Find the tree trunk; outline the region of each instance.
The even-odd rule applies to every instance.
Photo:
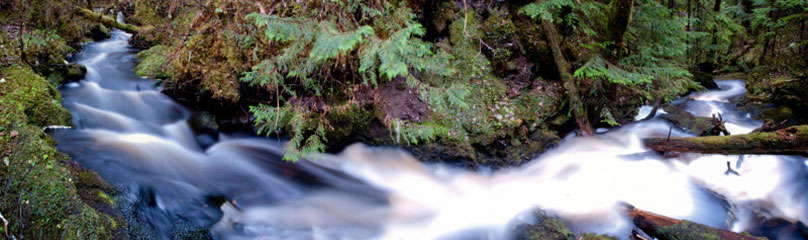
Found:
[[[656,116],[657,112],[661,105],[661,98],[657,97],[657,98],[650,113],[644,118],[640,121],[646,121],[652,119]]]
[[[139,27],[133,25],[121,23],[117,22],[115,19],[93,11],[91,10],[78,7],[75,7],[76,12],[86,19],[93,20],[103,24],[109,27],[116,28],[126,32],[132,33],[136,33],[140,31]]]
[[[718,15],[720,12],[721,5],[722,1],[720,0],[716,0],[714,5],[713,10],[714,14]],[[716,45],[718,44],[717,35],[717,25],[716,27],[712,33],[712,42],[715,46]],[[712,52],[713,56],[711,58],[715,59],[716,52],[717,50],[713,51]]]
[[[607,34],[609,34],[609,40],[614,42],[614,48],[619,50],[625,47],[624,40],[624,35],[627,29],[628,24],[631,20],[633,13],[633,8],[634,0],[613,0],[610,5],[611,15],[608,24],[608,29]]]
[[[714,228],[704,225],[684,220],[679,220],[630,207],[627,213],[637,227],[647,234],[660,240],[671,239],[721,239],[744,240],[749,240],[766,239],[764,238],[758,238],[725,230],[724,229]]]
[[[750,28],[751,24],[751,20],[748,16],[751,16],[753,13],[753,0],[741,0],[742,11],[747,15],[747,17],[742,20],[742,25],[747,31],[747,33],[752,33]]]
[[[570,72],[570,67],[566,60],[559,43],[557,39],[557,33],[554,24],[547,20],[542,19],[542,26],[547,36],[555,63],[567,95],[576,120],[576,123],[583,135],[588,136],[593,135],[593,131],[588,120],[585,107],[581,100],[573,77]]]
[[[734,155],[753,154],[801,155],[808,153],[808,125],[800,125],[779,130],[772,132],[762,132],[739,135],[727,136],[713,136],[682,138],[651,138],[643,140],[645,146],[655,151],[663,153],[674,152],[686,152],[710,154],[730,154]]]

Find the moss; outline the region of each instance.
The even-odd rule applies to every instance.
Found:
[[[482,24],[484,34],[482,38],[491,48],[488,50],[492,65],[497,72],[512,71],[519,71],[519,65],[515,60],[510,57],[513,55],[513,50],[517,50],[516,53],[519,53],[518,48],[514,48],[519,44],[514,45],[515,40],[513,38],[516,32],[516,27],[505,10],[492,9],[488,11],[489,16]]]
[[[723,236],[725,231],[684,220],[682,223],[669,226],[660,227],[657,233],[658,237],[671,240],[687,240],[691,239],[714,240],[729,239],[732,236]],[[762,240],[766,238],[758,238]]]
[[[173,78],[167,82],[167,88],[179,87],[189,82],[200,82],[196,86],[201,92],[208,93],[215,99],[231,102],[236,102],[240,99],[239,88],[239,75],[249,69],[248,52],[243,51],[235,34],[223,30],[225,22],[217,20],[211,20],[196,30],[209,33],[191,36],[177,54],[177,58],[172,59],[170,66],[173,70]]]
[[[134,68],[134,71],[138,76],[152,78],[160,78],[162,79],[170,77],[169,74],[170,70],[166,69],[167,66],[166,57],[170,49],[164,45],[158,45],[150,48],[146,50],[142,51],[137,54],[137,58],[142,61]]]
[[[370,125],[376,117],[376,112],[371,109],[354,106],[350,106],[348,109],[334,112],[327,115],[329,123],[333,126],[341,126],[332,129],[326,133],[329,140],[338,143],[348,144],[360,139],[350,139],[353,137],[362,134],[370,128]],[[346,145],[340,144],[332,144],[337,148],[333,150],[339,150]]]
[[[104,40],[102,39],[110,38],[111,34],[108,28],[102,24],[95,24],[89,31],[87,34],[88,36],[89,37],[95,41]]]
[[[792,109],[786,106],[780,106],[782,107],[775,108],[771,108],[763,111],[763,114],[769,119],[771,119],[778,123],[785,120],[792,119],[794,114]]]
[[[58,91],[43,78],[27,68],[16,66],[1,72],[6,80],[2,87],[8,90],[3,93],[4,102],[0,103],[5,105],[12,111],[19,111],[10,114],[17,114],[18,118],[35,126],[62,125],[70,125],[71,114],[61,106],[59,102]]]
[[[56,150],[55,142],[40,129],[46,125],[70,125],[70,114],[60,106],[57,93],[46,80],[29,69],[17,65],[2,71],[0,75],[4,81],[0,85],[0,157],[4,160],[0,170],[0,178],[3,182],[0,193],[0,210],[9,221],[9,234],[22,238],[47,239],[63,239],[111,238],[111,232],[116,225],[111,217],[97,212],[82,201],[74,184],[76,173],[66,166],[71,163],[68,158]]]
[[[675,126],[679,128],[689,132],[695,135],[700,135],[706,131],[713,127],[712,118],[704,117],[698,117],[677,106],[667,106],[663,108],[667,113],[667,114],[661,116],[661,117]]]
[[[538,213],[537,216],[538,220],[536,224],[526,225],[526,224],[517,226],[516,231],[516,239],[523,240],[576,240],[580,239],[585,240],[613,240],[618,238],[608,236],[589,233],[580,234],[576,234],[570,230],[567,226],[561,219],[549,216],[543,213]]]

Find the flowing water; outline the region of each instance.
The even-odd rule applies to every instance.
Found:
[[[153,81],[139,78],[132,72],[136,50],[127,45],[128,34],[115,30],[112,39],[86,45],[76,62],[87,66],[88,73],[85,80],[60,86],[64,106],[72,112],[75,129],[53,130],[59,149],[123,190],[119,197],[130,216],[130,222],[145,223],[151,230],[142,232],[157,238],[169,238],[179,225],[209,229],[215,238],[230,239],[509,239],[516,224],[532,223],[536,208],[561,217],[577,232],[596,232],[627,238],[634,224],[623,213],[625,202],[644,210],[734,231],[749,231],[781,239],[799,239],[792,223],[808,221],[808,173],[805,159],[797,156],[757,156],[689,155],[669,160],[648,151],[641,145],[640,138],[667,136],[670,127],[665,121],[655,119],[604,131],[594,137],[568,136],[555,148],[523,166],[493,171],[475,171],[438,164],[423,164],[401,150],[353,145],[337,155],[320,155],[313,161],[303,161],[293,164],[282,162],[283,143],[262,138],[195,131],[189,123],[193,113],[161,94]],[[719,81],[720,90],[697,94],[678,100],[678,104],[699,117],[721,112],[732,134],[749,132],[761,123],[738,111],[729,100],[745,93],[743,80]],[[672,136],[690,136],[684,132],[673,129]],[[727,161],[731,165],[736,174],[728,174]],[[650,108],[644,107],[638,117],[642,117]],[[766,219],[778,219],[777,225]]]

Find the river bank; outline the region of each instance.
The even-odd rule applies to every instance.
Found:
[[[0,6],[0,156],[2,163],[0,170],[2,182],[0,189],[0,212],[2,216],[2,237],[9,239],[62,239],[111,238],[119,233],[123,222],[118,217],[113,197],[118,192],[106,183],[93,171],[87,170],[56,150],[56,142],[46,133],[48,126],[71,126],[71,114],[60,105],[61,96],[55,87],[59,84],[84,78],[84,69],[80,66],[68,63],[67,59],[81,49],[82,43],[95,39],[102,39],[109,34],[102,25],[88,21],[71,20],[72,16],[61,3],[54,1],[38,1],[24,9],[20,7],[21,2],[3,2]]]
[[[278,87],[251,83],[241,77],[256,70],[260,58],[250,58],[249,51],[262,58],[274,58],[281,49],[259,50],[268,46],[266,36],[248,34],[262,31],[264,26],[244,20],[247,13],[267,10],[262,7],[243,3],[186,7],[134,1],[118,7],[130,14],[127,20],[145,27],[133,39],[132,44],[149,49],[138,56],[142,61],[134,70],[140,75],[161,79],[166,93],[193,109],[203,111],[191,120],[192,130],[203,132],[199,137],[212,144],[216,130],[231,132],[264,133],[294,139],[302,133],[302,146],[319,141],[312,152],[338,153],[353,142],[363,142],[376,146],[397,146],[408,150],[420,161],[452,164],[469,170],[483,166],[506,169],[525,164],[546,150],[563,142],[561,138],[578,126],[566,96],[568,92],[558,79],[542,24],[521,12],[527,2],[489,6],[476,2],[464,7],[460,2],[415,3],[397,9],[414,12],[415,17],[390,11],[396,7],[372,6],[400,20],[422,24],[425,32],[408,38],[408,43],[417,44],[423,39],[438,53],[449,53],[455,60],[446,60],[458,73],[431,73],[414,65],[409,77],[417,78],[423,85],[413,85],[410,78],[400,76],[363,87],[346,73],[360,72],[351,67],[356,59],[353,51],[339,53],[334,61],[348,65],[329,70],[329,74],[343,74],[339,81],[323,81],[315,89],[297,90],[300,97],[278,96]],[[3,170],[4,187],[1,211],[10,224],[11,235],[72,238],[121,236],[122,221],[114,199],[119,192],[102,181],[94,172],[86,171],[54,149],[54,144],[41,128],[50,125],[70,125],[70,118],[58,103],[61,97],[54,87],[82,72],[63,63],[70,48],[90,38],[101,39],[105,34],[102,25],[77,20],[75,24],[61,24],[55,36],[30,25],[15,32],[12,24],[4,24],[2,35],[3,98],[0,120],[0,154],[6,166]],[[740,58],[747,62],[718,64],[718,68],[739,68],[757,55],[771,56],[773,66],[751,69],[752,78],[746,78],[749,93],[743,102],[756,104],[747,111],[772,126],[804,123],[805,72],[782,66],[803,48],[783,50],[793,36],[785,34]],[[654,98],[669,100],[698,87],[687,81],[675,82],[676,87],[667,86],[669,91],[648,91],[630,84],[610,82],[595,75],[582,75],[579,87],[590,91],[590,95],[583,94],[583,101],[590,106],[588,118],[594,127],[605,127],[632,122],[638,105],[653,103]],[[621,56],[578,46],[591,46],[598,42],[575,31],[575,27],[586,27],[556,15],[563,24],[557,28],[566,41],[561,43],[573,68],[585,69],[592,56],[602,56],[613,65]],[[145,191],[135,197],[149,209],[148,199],[161,194]],[[375,23],[371,25],[379,35],[374,41],[385,40],[385,33]],[[282,11],[286,6],[271,10],[287,17],[300,13]],[[336,15],[345,14],[341,8],[325,4]],[[21,52],[15,50],[19,39],[33,40],[24,43]],[[430,94],[443,91],[443,100],[429,98]],[[70,14],[60,13],[60,21],[73,20]],[[35,21],[45,22],[53,20],[38,14]],[[145,84],[129,91],[149,89],[154,85]],[[664,88],[668,82],[654,82],[653,86]],[[637,6],[647,11],[650,6],[644,3]],[[339,26],[340,31],[359,26]],[[327,24],[328,19],[318,19],[318,24]],[[102,86],[98,88],[126,88],[121,86]],[[433,59],[438,56],[427,54],[421,57]],[[573,8],[572,13],[579,14],[581,9]],[[649,43],[634,39],[634,44]]]

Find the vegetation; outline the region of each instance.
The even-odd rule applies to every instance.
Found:
[[[144,60],[140,69],[159,69],[167,93],[207,106],[220,123],[253,124],[257,133],[290,138],[287,160],[294,160],[308,152],[337,151],[348,141],[362,141],[409,146],[416,153],[442,152],[462,161],[502,165],[517,164],[552,144],[575,124],[581,130],[619,125],[632,120],[637,105],[668,102],[687,92],[715,87],[711,74],[727,71],[751,70],[755,65],[750,55],[762,57],[753,38],[769,39],[768,49],[785,49],[770,42],[787,42],[783,36],[776,41],[767,35],[786,35],[793,40],[805,33],[785,34],[785,22],[793,26],[804,19],[803,3],[792,1],[755,2],[741,1],[659,1],[641,0],[589,1],[554,0],[518,3],[387,1],[315,1],[280,4],[241,2],[179,3],[168,1],[136,1],[122,8],[131,12],[131,21],[148,29],[135,35],[134,42],[145,47],[160,46],[159,57]],[[350,113],[362,113],[365,126],[378,126],[388,134],[368,134],[354,128],[334,124],[333,120]],[[555,36],[559,51],[554,51],[551,36]],[[805,47],[796,42],[795,51]]]
[[[527,224],[523,224],[516,227],[516,231],[517,233],[514,239],[527,240],[535,240],[539,239],[554,240],[573,240],[577,239],[590,240],[608,240],[617,239],[617,238],[605,235],[600,235],[588,233],[578,234],[572,232],[562,220],[542,213],[536,213],[537,223],[529,225]]]
[[[120,224],[113,214],[108,195],[113,194],[113,189],[100,180],[97,174],[83,169],[55,149],[55,143],[42,129],[48,125],[71,125],[71,115],[59,104],[60,96],[55,86],[66,80],[82,78],[85,70],[82,66],[65,64],[65,58],[76,51],[82,42],[90,39],[92,22],[76,21],[65,7],[73,4],[60,1],[39,0],[35,1],[5,1],[0,4],[0,94],[0,176],[2,182],[0,189],[0,213],[4,217],[0,232],[6,239],[111,239]],[[107,196],[104,201],[96,196]]]
[[[107,38],[112,27],[132,32],[131,45],[142,48],[135,74],[161,80],[165,92],[205,113],[207,123],[223,130],[241,130],[289,139],[286,160],[294,161],[309,153],[339,151],[350,142],[403,146],[426,160],[457,162],[466,166],[489,165],[497,167],[515,165],[532,158],[575,129],[582,134],[593,134],[592,129],[617,126],[632,121],[637,107],[648,103],[660,106],[688,92],[718,87],[712,81],[714,74],[745,72],[749,91],[744,104],[757,110],[769,126],[784,127],[808,122],[806,99],[808,58],[808,4],[803,0],[614,0],[460,1],[382,0],[285,1],[153,0],[91,1],[13,0],[0,2],[0,157],[3,161],[0,212],[9,222],[8,235],[41,238],[108,238],[118,225],[111,211],[113,189],[54,150],[54,142],[40,129],[47,125],[70,125],[70,116],[59,104],[58,84],[81,78],[87,69],[66,62],[87,41]],[[709,125],[705,119],[668,119],[687,130],[698,132]],[[754,146],[752,137],[780,135],[776,132],[734,137]],[[127,24],[117,23],[109,10],[124,12]],[[563,239],[575,235],[563,232],[542,232]],[[726,138],[703,138],[714,144],[727,145]],[[684,111],[668,108],[668,112],[688,116]]]
[[[117,223],[110,215],[98,213],[84,201],[94,204],[100,204],[79,195],[80,191],[89,191],[98,194],[107,194],[97,188],[103,185],[86,188],[76,187],[97,180],[97,175],[93,177],[76,178],[82,174],[91,174],[72,166],[68,158],[56,150],[53,140],[40,128],[44,125],[70,125],[70,114],[60,106],[58,92],[42,77],[23,66],[13,66],[0,72],[0,76],[4,80],[0,84],[0,140],[0,157],[4,161],[0,171],[3,181],[0,198],[0,211],[9,222],[8,229],[2,229],[11,236],[37,238],[52,238],[59,236],[72,239],[92,237],[109,238]]]

